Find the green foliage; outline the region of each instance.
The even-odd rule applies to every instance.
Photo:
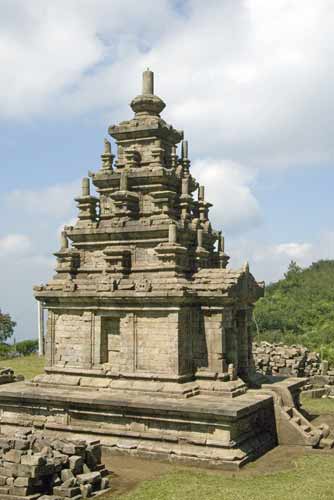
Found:
[[[266,287],[265,297],[259,300],[254,310],[258,330],[254,327],[254,335],[259,340],[266,340],[270,342],[283,342],[289,344],[297,343],[302,344],[312,349],[323,352],[323,357],[334,363],[334,260],[322,260],[303,270],[295,262],[291,262],[283,279]]]
[[[0,309],[0,342],[4,342],[13,335],[16,324],[11,318],[9,314],[2,313]]]
[[[5,343],[0,343],[0,358],[7,358],[11,352],[12,351],[12,347]]]
[[[15,349],[18,354],[25,356],[29,355],[38,351],[38,340],[24,340],[15,344]]]

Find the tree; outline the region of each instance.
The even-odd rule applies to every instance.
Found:
[[[11,318],[9,314],[3,313],[2,313],[0,309],[0,342],[3,343],[13,335],[16,324]]]
[[[271,284],[266,288],[265,297],[259,300],[254,308],[258,327],[258,331],[254,328],[254,337],[271,342],[283,342],[288,344],[297,343],[304,344],[307,348],[319,350],[325,348],[327,358],[334,358],[334,260],[321,260],[304,269],[298,266],[295,262],[291,262],[283,279]]]
[[[37,352],[38,348],[38,340],[24,340],[17,343],[16,343],[15,347],[15,351],[21,355],[24,356]]]

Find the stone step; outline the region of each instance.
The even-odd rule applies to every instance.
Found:
[[[330,438],[323,438],[320,440],[319,447],[319,448],[324,449],[330,449],[334,447],[334,439]]]

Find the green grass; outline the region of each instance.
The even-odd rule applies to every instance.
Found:
[[[311,398],[306,396],[302,396],[301,400],[303,408],[309,413],[313,415],[328,414],[334,414],[334,399],[322,398]]]
[[[45,358],[34,354],[33,355],[5,360],[0,360],[0,367],[5,368],[9,367],[13,369],[17,375],[19,374],[24,375],[25,379],[30,379],[39,374],[43,372],[45,362]]]
[[[164,475],[160,479],[143,482],[137,489],[130,493],[116,498],[124,500],[281,500],[285,498],[292,500],[332,500],[334,488],[334,456],[320,456],[307,456],[297,459],[293,464],[290,471],[262,475],[253,477],[236,475],[229,477],[218,472],[203,472],[181,471]],[[103,499],[111,498],[115,499],[116,497],[104,496]]]

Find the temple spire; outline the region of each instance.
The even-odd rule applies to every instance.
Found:
[[[143,72],[143,85],[142,94],[145,95],[154,95],[154,74],[148,67],[147,70]]]
[[[162,99],[155,95],[154,94],[154,74],[151,70],[147,69],[143,72],[142,87],[142,93],[133,99],[130,105],[134,112],[136,117],[151,115],[152,116],[159,116],[161,112],[165,107],[165,104]]]

